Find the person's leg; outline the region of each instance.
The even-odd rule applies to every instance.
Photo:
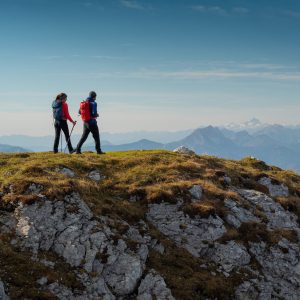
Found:
[[[95,148],[97,152],[103,152],[101,151],[100,138],[99,129],[97,123],[96,123],[92,125],[91,124],[90,129],[91,131],[94,139],[95,141]]]
[[[62,120],[64,121],[61,121],[61,129],[63,130],[67,144],[69,152],[72,153],[74,151],[70,138],[69,130],[68,125],[66,120]]]
[[[55,131],[55,137],[54,141],[53,152],[56,153],[58,152],[59,140],[60,140],[61,126],[59,121],[55,121],[54,125]]]
[[[76,148],[76,152],[79,153],[81,152],[81,148],[83,144],[86,140],[87,139],[90,132],[90,130],[87,122],[84,122],[83,129],[83,133],[81,138]]]

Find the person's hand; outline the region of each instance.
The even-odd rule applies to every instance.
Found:
[[[73,125],[75,126],[77,122],[78,121],[73,121]]]
[[[99,117],[99,114],[97,112],[97,117]]]

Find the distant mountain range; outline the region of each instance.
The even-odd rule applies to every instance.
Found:
[[[242,124],[229,124],[225,126],[216,127],[210,126],[191,130],[172,132],[135,132],[114,134],[104,133],[101,136],[103,151],[112,151],[154,149],[167,149],[172,150],[182,145],[189,147],[199,154],[207,154],[232,159],[239,159],[246,156],[254,156],[270,164],[276,165],[282,168],[295,170],[300,173],[300,125],[296,126],[273,125],[262,123],[256,118]],[[5,144],[3,148],[0,147],[0,152],[16,152],[29,151],[27,149],[34,151],[48,151],[52,149],[53,140],[52,136],[37,137],[19,136],[4,136],[0,138],[0,143]],[[92,138],[90,137],[83,150],[94,150],[94,144]],[[75,135],[72,139],[74,146],[79,139],[79,135]]]
[[[25,148],[13,146],[4,144],[0,144],[0,152],[14,153],[18,152],[16,153],[26,152],[30,152],[30,150],[25,149]]]

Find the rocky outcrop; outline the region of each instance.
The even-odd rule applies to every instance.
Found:
[[[237,289],[236,294],[237,299],[300,299],[300,257],[299,244],[294,244],[283,238],[278,244],[268,249],[267,245],[263,242],[257,243],[251,243],[250,252],[259,263],[262,268],[262,275],[250,281],[245,282]]]
[[[172,151],[178,153],[180,154],[189,155],[195,155],[195,152],[184,146],[181,146],[177,148]]]
[[[227,278],[235,272],[242,272],[243,268],[252,274],[252,279],[245,281],[236,288],[235,299],[300,299],[300,252],[299,243],[290,242],[284,238],[270,247],[264,242],[245,242],[232,240],[222,243],[218,240],[227,233],[224,221],[219,216],[210,216],[204,219],[197,215],[193,218],[185,214],[182,208],[184,203],[179,199],[177,204],[164,203],[150,204],[147,219],[162,233],[175,242],[178,247],[183,247],[196,257],[204,257],[209,261],[215,264],[218,272],[222,272]],[[238,192],[244,200],[239,202],[231,199],[226,199],[223,204],[228,210],[225,220],[230,225],[238,229],[244,223],[265,224],[270,235],[275,230],[292,230],[297,233],[299,239],[299,228],[296,215],[286,210],[278,203],[268,196],[258,191],[238,189]],[[250,265],[254,259],[260,267],[260,271],[255,270]],[[257,215],[257,209],[262,213]]]
[[[140,241],[134,252],[121,237],[117,239],[113,231],[108,225],[109,219],[102,217],[95,219],[91,211],[81,199],[77,193],[65,197],[64,201],[51,201],[45,198],[42,203],[34,203],[30,205],[20,204],[16,209],[14,215],[16,222],[16,230],[18,239],[23,247],[29,249],[36,255],[41,251],[53,251],[63,258],[72,266],[85,269],[84,277],[81,273],[80,279],[86,288],[81,295],[90,299],[113,299],[117,296],[123,296],[130,295],[137,287],[145,269],[145,264],[148,254],[148,240],[143,238],[136,229],[132,228],[130,234]],[[55,284],[48,287],[60,299],[77,299],[68,288]],[[92,272],[93,276],[88,275]]]
[[[297,216],[290,212],[285,210],[280,204],[276,202],[271,198],[264,194],[260,192],[252,190],[239,190],[240,195],[246,199],[253,209],[258,208],[262,210],[268,221],[267,225],[269,229],[294,229],[298,230]]]
[[[271,197],[286,197],[289,195],[289,191],[288,187],[284,184],[280,183],[273,183],[270,177],[262,177],[259,181],[259,183],[267,187],[269,191]]]

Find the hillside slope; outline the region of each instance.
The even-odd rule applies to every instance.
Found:
[[[21,299],[232,299],[300,299],[300,230],[299,226],[300,208],[300,174],[267,166],[264,162],[249,158],[239,161],[225,160],[208,156],[184,155],[167,151],[129,151],[110,153],[101,157],[89,152],[81,156],[46,153],[26,154],[0,154],[0,298]]]

